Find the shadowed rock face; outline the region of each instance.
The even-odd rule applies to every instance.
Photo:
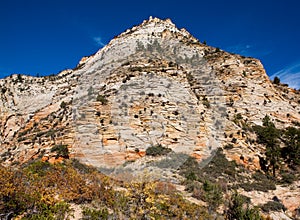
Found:
[[[249,137],[241,131],[241,126],[233,121],[238,113],[242,114],[243,121],[251,125],[261,123],[261,119],[267,114],[277,121],[277,126],[288,126],[293,121],[299,121],[299,106],[296,91],[286,89],[285,93],[273,87],[259,61],[255,59],[227,53],[200,43],[184,29],[179,30],[169,19],[165,20],[151,18],[114,38],[109,44],[92,56],[84,58],[75,69],[64,71],[55,76],[38,78],[18,75],[14,75],[0,81],[1,89],[0,112],[1,150],[3,164],[21,163],[48,152],[56,144],[67,144],[72,155],[94,166],[111,168],[121,165],[128,161],[147,162],[145,152],[148,147],[159,144],[172,149],[176,153],[181,153],[194,156],[204,164],[212,157],[215,150],[236,139],[233,148],[226,152],[227,156],[240,162],[240,155],[244,155],[243,163],[251,169],[259,168],[258,157],[263,149],[245,141]]]

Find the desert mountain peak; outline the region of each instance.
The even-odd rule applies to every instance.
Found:
[[[190,157],[199,163],[195,172],[211,163],[218,164],[213,158],[218,157],[230,167],[240,165],[230,170],[222,170],[226,173],[220,178],[232,186],[248,189],[246,182],[253,172],[262,172],[263,161],[267,158],[265,144],[256,140],[255,128],[262,129],[264,119],[268,116],[269,123],[274,123],[274,127],[282,130],[295,125],[299,130],[300,112],[299,92],[271,82],[259,60],[225,52],[201,43],[184,29],[178,29],[169,19],[163,20],[152,17],[133,27],[111,40],[109,44],[90,57],[84,57],[75,69],[63,71],[59,75],[43,77],[31,77],[16,75],[0,80],[0,135],[2,164],[7,166],[23,164],[41,157],[45,161],[52,163],[61,162],[64,157],[55,154],[53,149],[67,149],[70,154],[62,156],[76,158],[87,164],[101,168],[104,172],[117,178],[125,177],[137,180],[146,170],[152,178],[180,184],[183,177],[178,172]],[[261,192],[261,200],[247,191],[242,192],[247,196],[255,199],[255,204],[266,203],[274,193],[282,199],[291,211],[296,203],[300,207],[300,202],[290,202],[290,192],[272,188],[272,193]],[[295,185],[294,198],[300,196]],[[237,183],[234,175],[239,176],[241,183]],[[236,174],[237,168],[243,174]],[[289,168],[283,163],[282,167]]]
[[[103,53],[114,48],[114,45],[127,44],[127,47],[136,48],[135,42],[140,42],[145,45],[154,43],[152,41],[158,40],[160,41],[166,39],[176,39],[180,41],[184,41],[192,43],[199,43],[199,40],[193,37],[187,30],[183,28],[179,30],[174,23],[169,18],[165,19],[165,20],[150,16],[148,20],[144,20],[141,24],[133,26],[133,27],[126,30],[122,33],[115,37],[103,48],[99,50],[96,54],[89,57],[85,57],[80,61],[79,66],[87,62],[93,58],[93,63],[97,62]]]

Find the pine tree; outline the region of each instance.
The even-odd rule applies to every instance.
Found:
[[[265,145],[266,147],[266,151],[265,153],[266,159],[268,163],[272,170],[272,174],[275,178],[276,174],[276,169],[278,168],[280,161],[281,152],[278,138],[279,138],[280,134],[279,130],[275,127],[274,123],[273,123],[268,115],[266,115],[263,119],[263,126],[256,126],[255,129],[256,132],[258,137],[258,142]]]
[[[290,127],[286,128],[283,135],[283,139],[285,144],[285,146],[282,150],[282,156],[291,167],[295,166],[300,165],[300,156],[299,158],[300,152],[300,129],[293,127]]]
[[[280,85],[280,79],[276,76],[275,75],[273,82],[273,83],[278,85],[279,83]]]

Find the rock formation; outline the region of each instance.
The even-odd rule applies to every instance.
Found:
[[[0,151],[2,162],[5,166],[21,164],[38,157],[51,158],[51,148],[58,144],[67,145],[72,157],[78,158],[85,163],[108,170],[127,167],[138,172],[146,168],[148,164],[158,159],[145,156],[147,148],[158,145],[172,149],[173,154],[193,156],[204,166],[212,159],[217,149],[231,144],[232,148],[223,150],[229,160],[234,160],[251,171],[260,170],[259,158],[264,152],[264,146],[248,141],[254,138],[252,133],[247,133],[244,128],[255,125],[261,125],[263,116],[269,115],[277,127],[283,128],[300,121],[299,91],[272,84],[259,60],[230,53],[203,44],[184,29],[179,29],[168,19],[150,18],[139,25],[127,30],[115,38],[107,45],[92,56],[83,58],[75,69],[63,71],[55,76],[36,77],[15,74],[0,81],[0,138],[1,146]],[[172,171],[177,168],[186,160],[182,158],[175,167],[161,169],[154,167],[151,172],[155,173],[162,172],[159,178],[174,179]],[[293,208],[300,206],[298,193],[292,203]],[[285,198],[284,190],[279,190],[282,198]],[[256,199],[257,195],[246,194]]]

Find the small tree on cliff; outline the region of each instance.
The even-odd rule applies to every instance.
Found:
[[[266,151],[265,153],[266,159],[268,163],[272,170],[272,174],[275,178],[276,174],[276,170],[279,166],[280,159],[281,153],[278,139],[280,135],[279,131],[275,126],[273,122],[271,122],[270,118],[267,114],[263,119],[263,126],[255,126],[254,128],[257,135],[258,141],[260,143],[265,145],[266,147]]]
[[[282,155],[288,165],[293,168],[295,169],[297,168],[295,167],[300,165],[300,156],[299,158],[300,152],[300,129],[298,128],[293,127],[289,127],[285,129],[283,135],[283,140],[285,144],[285,146],[282,150]]]
[[[279,83],[280,85],[280,81],[279,77],[275,76],[273,82],[273,83],[278,85]]]

